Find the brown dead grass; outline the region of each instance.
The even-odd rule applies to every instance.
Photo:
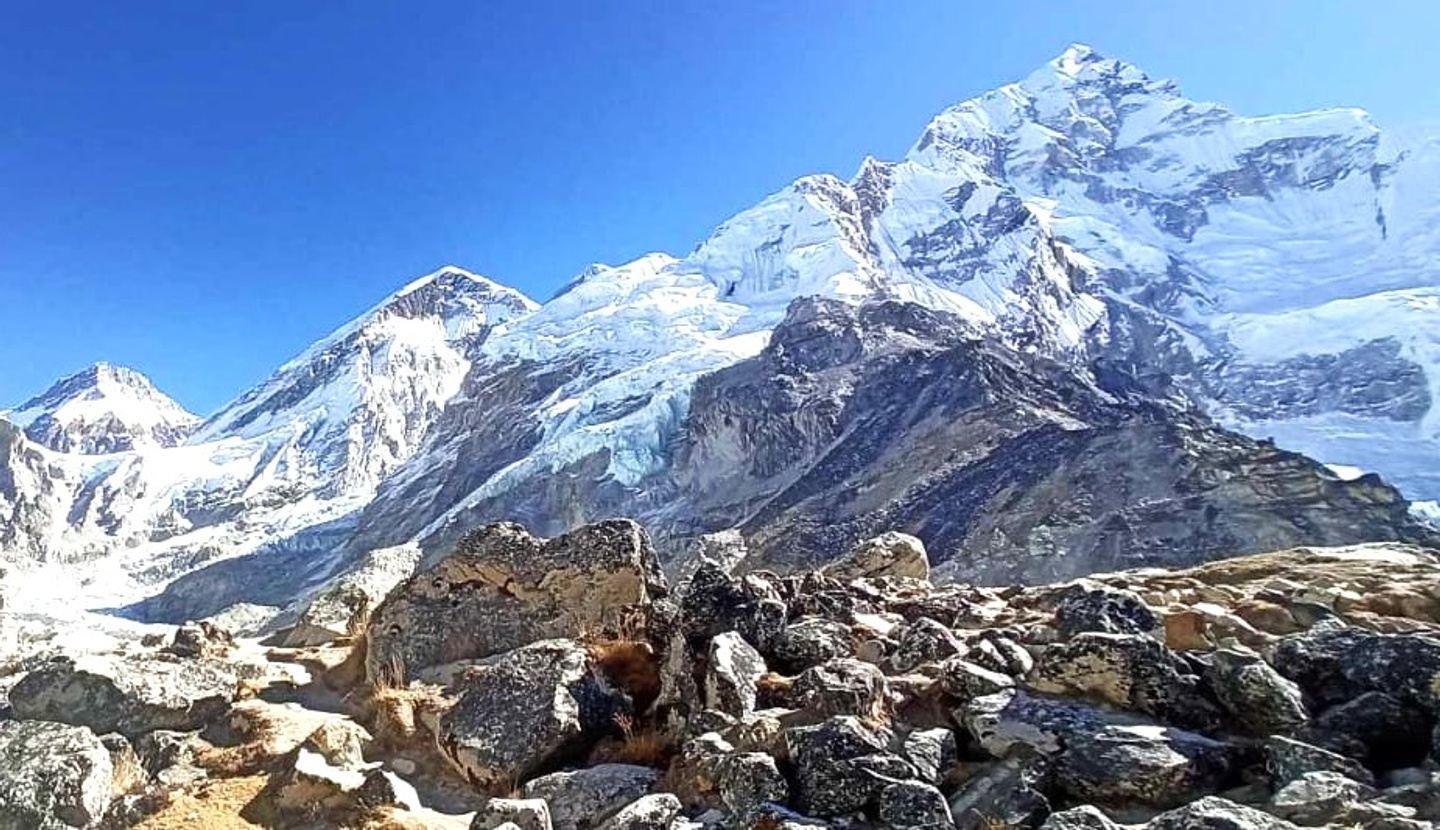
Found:
[[[207,781],[190,790],[172,793],[167,804],[158,811],[137,823],[134,830],[252,830],[261,827],[241,817],[241,811],[261,793],[268,781],[265,775],[253,775]]]
[[[381,746],[396,748],[410,747],[418,742],[427,741],[429,729],[425,724],[426,714],[438,715],[454,703],[444,695],[441,687],[421,684],[398,686],[383,683],[372,686],[361,703],[361,719]]]
[[[676,751],[674,741],[654,725],[637,725],[633,719],[625,715],[617,715],[614,722],[621,733],[619,737],[603,741],[592,751],[590,760],[592,764],[605,763],[619,763],[646,766],[662,769],[667,768]]]
[[[658,697],[661,689],[661,682],[659,660],[652,646],[647,642],[635,640],[599,639],[584,643],[587,651],[599,671],[616,686],[626,692],[631,698],[635,711],[644,713]]]

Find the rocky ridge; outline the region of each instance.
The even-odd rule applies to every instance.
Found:
[[[924,544],[899,532],[868,540],[820,569],[783,574],[750,567],[738,533],[705,540],[702,555],[666,579],[647,533],[633,521],[612,519],[547,541],[514,524],[484,525],[448,554],[346,611],[346,633],[324,642],[321,624],[302,624],[304,647],[238,641],[209,621],[119,643],[99,654],[71,654],[76,645],[19,643],[0,672],[9,703],[0,713],[0,827],[536,828],[984,828],[1347,828],[1419,830],[1440,821],[1440,759],[1433,736],[1440,714],[1440,552],[1399,544],[1289,549],[1174,570],[1132,570],[1031,587],[935,583]]]

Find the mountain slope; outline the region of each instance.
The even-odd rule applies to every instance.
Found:
[[[0,416],[23,429],[31,440],[56,451],[95,454],[111,453],[140,448],[175,446],[183,441],[201,420],[157,389],[149,379],[135,370],[104,363],[99,363],[59,381],[42,393]]]
[[[695,534],[738,523],[769,562],[789,538],[795,561],[824,555],[832,541],[894,522],[932,536],[956,575],[1050,576],[1111,562],[1124,551],[1167,563],[1268,546],[1409,537],[1418,531],[1396,492],[1361,472],[1379,472],[1413,499],[1440,497],[1440,442],[1436,411],[1440,327],[1440,141],[1384,134],[1356,109],[1254,118],[1183,98],[1175,85],[1077,45],[1024,80],[942,111],[900,161],[865,160],[851,179],[808,175],[725,222],[684,258],[654,253],[619,266],[594,265],[544,305],[454,267],[418,280],[301,355],[201,425],[185,445],[69,461],[72,500],[61,529],[91,555],[111,550],[146,591],[193,570],[169,616],[238,597],[281,602],[376,547],[421,542],[434,551],[475,521],[510,517],[550,534],[616,512],[644,516],[677,545]],[[846,319],[830,302],[859,307],[857,321],[818,326],[815,344],[794,337],[809,307],[817,320]],[[813,349],[849,355],[814,370],[826,387],[795,371]],[[1216,428],[1199,411],[1244,434],[1277,437],[1280,449]],[[1337,474],[1286,450],[1353,469]],[[1126,486],[1106,490],[1104,470],[1115,470]],[[920,314],[933,331],[896,320]]]

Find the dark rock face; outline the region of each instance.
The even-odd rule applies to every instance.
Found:
[[[466,465],[399,471],[360,517],[355,550],[398,544],[448,514],[420,543],[432,556],[453,546],[466,526],[516,518],[549,535],[608,515],[637,515],[653,530],[663,554],[676,557],[705,533],[737,527],[749,551],[746,567],[803,568],[831,562],[858,542],[894,530],[919,538],[938,577],[985,583],[1038,582],[1144,565],[1179,566],[1230,555],[1302,545],[1435,538],[1409,515],[1402,497],[1372,476],[1344,482],[1302,456],[1221,429],[1181,400],[1167,381],[1136,379],[1141,367],[1109,358],[1092,368],[1050,361],[988,339],[954,316],[916,305],[885,301],[856,306],[818,298],[797,299],[761,354],[703,377],[695,385],[687,416],[673,424],[652,476],[627,486],[608,476],[609,450],[598,451],[452,511],[455,504],[502,468],[525,457],[539,439],[535,407],[575,378],[605,374],[602,365],[487,365],[473,373],[418,458],[467,458]]]
[[[857,307],[815,299],[798,300],[763,354],[701,379],[669,477],[702,527],[741,526],[755,563],[790,568],[821,563],[863,536],[896,526],[924,540],[932,566],[947,577],[986,582],[1031,582],[1146,564],[1175,566],[1243,552],[1305,544],[1339,544],[1379,538],[1426,539],[1429,533],[1408,517],[1403,498],[1374,479],[1342,482],[1301,456],[1220,429],[1193,411],[1098,387],[1067,369],[987,343],[944,314],[894,302]]]

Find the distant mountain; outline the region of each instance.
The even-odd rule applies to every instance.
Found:
[[[167,589],[140,612],[175,619],[243,600],[281,605],[376,548],[414,542],[434,553],[474,522],[513,517],[549,534],[616,513],[646,519],[670,554],[701,533],[738,526],[760,564],[812,563],[861,535],[893,527],[919,533],[948,573],[970,579],[1033,579],[1150,562],[1175,565],[1265,547],[1433,536],[1407,512],[1406,499],[1440,498],[1440,136],[1392,138],[1356,109],[1254,118],[1183,98],[1174,84],[1076,45],[1027,78],[942,111],[901,161],[865,160],[852,179],[808,175],[723,224],[685,258],[654,253],[620,266],[593,265],[545,304],[453,267],[413,283],[317,344],[203,423],[178,447],[88,457],[29,445],[11,503],[59,505],[13,511],[3,553],[116,562],[129,584],[107,586],[106,601]]]
[[[23,429],[31,440],[57,451],[90,454],[101,454],[156,447],[172,447],[182,442],[201,420],[157,389],[146,376],[135,370],[106,363],[98,363],[57,383],[12,411],[0,412],[0,416]]]

